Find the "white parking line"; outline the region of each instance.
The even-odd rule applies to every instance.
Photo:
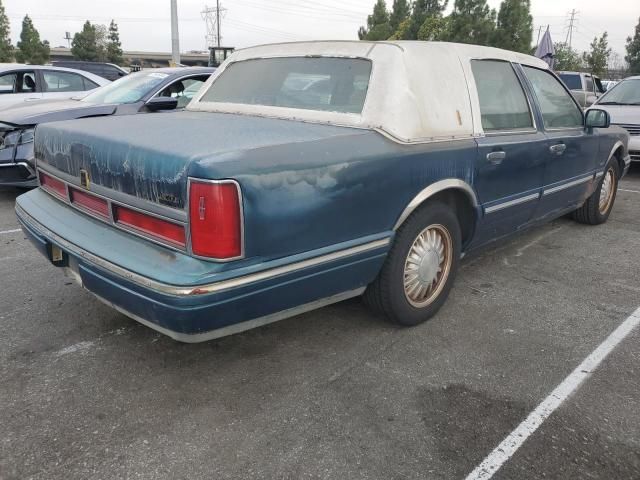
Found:
[[[7,234],[20,232],[23,230],[19,229],[14,229],[10,230],[0,231],[0,235],[3,234]]]
[[[491,478],[500,468],[542,424],[594,371],[605,358],[612,352],[614,348],[640,324],[640,307],[618,327],[559,385],[551,393],[547,398],[543,400],[533,412],[508,436],[467,476],[465,480],[486,480]]]
[[[640,191],[634,190],[623,189],[619,189],[619,191],[633,193],[640,193]]]

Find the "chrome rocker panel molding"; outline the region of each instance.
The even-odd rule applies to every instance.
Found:
[[[75,245],[46,228],[26,212],[18,205],[16,205],[16,213],[19,218],[29,228],[58,245],[64,250],[111,273],[131,282],[159,293],[182,297],[215,293],[244,286],[252,283],[270,279],[304,269],[384,247],[390,243],[391,239],[386,238],[323,255],[282,266],[238,277],[207,284],[190,286],[173,285],[162,283],[130,271],[93,254]]]
[[[159,325],[144,319],[126,310],[91,292],[97,299],[128,317],[177,341],[185,343],[199,343],[231,335],[262,326],[282,320],[355,297],[359,296],[365,291],[366,287],[342,293],[275,313],[202,333],[192,334],[182,333],[167,329]]]
[[[444,179],[430,185],[415,196],[404,210],[396,222],[393,228],[394,231],[398,229],[411,214],[417,208],[428,199],[436,194],[446,190],[459,190],[465,193],[475,209],[478,205],[477,197],[474,190],[469,184],[459,179]]]
[[[531,201],[536,200],[540,197],[540,193],[535,193],[526,196],[515,199],[489,207],[485,208],[485,213],[488,214],[492,213],[511,207],[525,203]]]
[[[550,195],[572,187],[580,185],[587,182],[592,181],[596,178],[594,174],[589,174],[588,176],[581,178],[550,188],[544,190],[543,195],[544,196]]]

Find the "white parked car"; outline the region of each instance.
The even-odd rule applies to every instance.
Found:
[[[619,83],[599,99],[593,107],[604,110],[610,114],[612,124],[616,124],[628,131],[630,135],[629,148],[630,155],[633,162],[640,162],[640,76],[635,76],[626,79]]]
[[[83,71],[51,66],[15,64],[0,64],[0,110],[28,101],[57,98],[61,99],[75,97],[85,92],[110,83],[110,81],[96,75]]]

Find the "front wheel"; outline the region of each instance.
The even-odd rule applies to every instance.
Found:
[[[394,242],[381,271],[376,279],[365,291],[365,301],[392,322],[406,326],[417,325],[429,319],[439,310],[446,300],[457,272],[461,250],[461,233],[458,220],[454,212],[447,205],[437,202],[424,205],[412,214],[406,222],[398,229]]]
[[[604,175],[598,187],[594,192],[580,208],[573,213],[573,219],[581,223],[593,225],[597,225],[605,223],[608,219],[614,205],[617,193],[619,176],[618,166],[615,158],[610,161],[607,167]]]

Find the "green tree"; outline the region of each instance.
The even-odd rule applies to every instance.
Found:
[[[118,27],[114,20],[112,20],[109,27],[108,37],[108,41],[106,49],[107,50],[106,54],[108,62],[120,65],[123,63],[123,53],[120,40],[119,35]]]
[[[401,22],[398,28],[392,35],[388,40],[401,40],[409,38],[409,31],[411,27],[411,20],[409,16],[403,21]]]
[[[530,11],[530,0],[504,0],[501,4],[497,18],[497,24],[492,44],[494,46],[508,50],[524,53],[530,53],[533,36],[533,20]]]
[[[369,40],[373,41],[386,40],[393,34],[390,24],[390,17],[387,9],[385,0],[377,0],[376,4],[374,5],[373,14],[368,16],[367,23],[367,28],[361,27],[358,34],[361,40]]]
[[[4,63],[11,62],[14,56],[13,53],[13,47],[11,43],[10,34],[10,24],[3,5],[1,0],[0,1],[0,63]]]
[[[83,26],[82,31],[75,33],[72,42],[71,54],[78,60],[92,61],[96,61],[99,59],[100,53],[98,44],[96,27],[87,20]]]
[[[629,64],[631,74],[635,74],[636,75],[640,74],[640,18],[638,24],[635,28],[635,33],[633,37],[627,37],[626,50],[627,54],[625,57],[625,59]]]
[[[417,37],[418,40],[429,41],[437,41],[445,38],[448,27],[448,17],[445,17],[440,14],[432,15],[426,18],[418,32]]]
[[[41,64],[48,63],[50,51],[49,42],[41,42],[39,33],[35,28],[30,17],[26,15],[23,20],[22,25],[22,30],[20,36],[20,40],[17,44],[16,60],[20,63]]]
[[[411,8],[410,4],[408,0],[393,0],[392,10],[390,16],[390,26],[393,32],[397,31],[402,23],[409,17],[411,12]]]
[[[448,4],[448,0],[416,0],[413,4],[411,15],[411,25],[405,39],[415,40],[419,38],[419,33],[426,22],[425,30],[431,31],[435,25],[441,24],[442,14]],[[433,37],[429,35],[425,39],[435,40],[438,37]]]
[[[583,60],[588,66],[591,72],[596,75],[601,76],[605,74],[607,70],[607,67],[612,50],[608,44],[608,33],[604,32],[600,38],[596,37],[590,45],[591,51],[583,53]]]
[[[578,71],[582,69],[582,60],[579,53],[564,43],[555,43],[554,46],[555,54],[554,58],[555,60],[554,69],[558,71]]]
[[[489,8],[486,0],[455,0],[454,8],[447,20],[447,30],[443,39],[450,41],[462,43],[468,43],[482,45],[492,45],[495,30],[496,14],[495,10]]]

